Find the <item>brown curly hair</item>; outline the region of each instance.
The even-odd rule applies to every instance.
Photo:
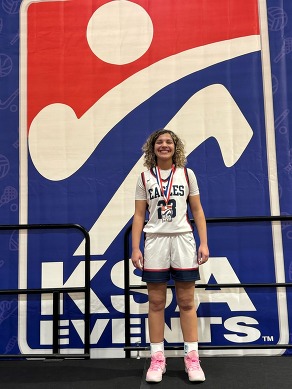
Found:
[[[185,154],[185,147],[183,141],[172,131],[164,128],[156,131],[151,134],[143,145],[142,150],[144,154],[144,166],[150,169],[156,166],[156,156],[154,152],[154,146],[157,139],[160,135],[167,133],[172,137],[175,147],[175,152],[173,156],[173,162],[176,167],[183,167],[186,165],[187,161]]]

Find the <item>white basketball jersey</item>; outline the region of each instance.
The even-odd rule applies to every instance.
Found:
[[[187,202],[190,191],[189,184],[188,172],[192,172],[192,183],[191,194],[199,194],[197,183],[193,171],[185,168],[176,168],[173,175],[169,198],[169,199],[166,205],[166,199],[161,190],[159,177],[157,177],[155,169],[152,169],[141,173],[140,190],[143,184],[145,192],[143,198],[146,194],[149,216],[149,220],[144,228],[144,232],[149,233],[159,233],[174,234],[192,231],[192,227],[187,214]],[[167,189],[171,172],[170,169],[168,177],[162,177],[161,181],[164,191]],[[136,195],[136,199],[140,199]]]

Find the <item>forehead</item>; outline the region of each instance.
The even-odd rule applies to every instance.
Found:
[[[166,140],[174,141],[173,140],[170,134],[169,133],[165,133],[160,135],[159,135],[157,139],[156,138],[156,142]]]

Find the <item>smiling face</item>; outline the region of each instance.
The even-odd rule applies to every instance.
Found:
[[[173,157],[173,156],[175,152],[175,145],[173,139],[169,133],[163,133],[163,134],[159,136],[156,140],[154,144],[154,152],[157,158],[157,163],[158,165],[163,164],[163,165],[167,164],[172,165]]]

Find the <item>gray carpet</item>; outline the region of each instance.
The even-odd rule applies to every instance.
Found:
[[[206,376],[206,381],[202,383],[190,383],[185,372],[182,358],[167,358],[167,370],[161,383],[149,384],[145,382],[145,376],[150,360],[145,358],[137,359],[102,359],[80,360],[65,360],[27,361],[23,360],[5,361],[0,361],[0,389],[12,388],[29,389],[100,389],[143,389],[147,388],[178,389],[196,386],[205,389],[270,389],[276,387],[283,389],[292,389],[292,357],[206,357],[201,359],[201,364]]]

